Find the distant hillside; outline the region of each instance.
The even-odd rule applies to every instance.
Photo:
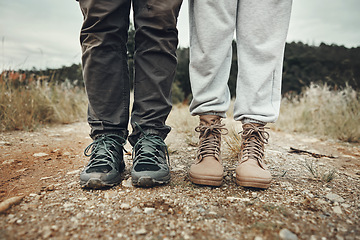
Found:
[[[357,91],[360,91],[360,47],[354,48],[347,48],[343,46],[321,44],[320,46],[312,46],[298,42],[286,43],[283,76],[283,84],[282,93],[292,93],[297,94],[301,92],[304,87],[309,86],[311,82],[320,83],[325,83],[333,89],[343,88],[347,84]],[[26,71],[19,70],[17,75],[9,74],[10,71],[2,72],[1,79],[7,79],[25,84],[34,80],[51,81],[62,82],[66,80],[71,82],[79,86],[83,86],[83,81],[81,71],[81,64],[74,64],[68,67],[65,66],[59,69],[34,70]],[[176,91],[174,93],[185,98],[191,98],[191,94],[189,78],[189,71],[188,67],[189,61],[189,48],[181,48],[177,50],[178,58],[178,65],[175,80]],[[229,85],[232,95],[235,96],[235,92],[237,71],[237,61],[236,48],[234,46],[233,50],[233,58],[232,67],[229,79]],[[133,41],[129,39],[128,47],[129,51],[129,66],[133,67]],[[12,78],[14,76],[22,76],[17,80]],[[131,78],[134,75],[130,74]]]
[[[342,88],[347,84],[357,91],[360,91],[360,47],[348,49],[343,46],[321,44],[320,46],[311,46],[301,43],[293,43],[286,44],[283,74],[283,93],[292,92],[300,92],[305,86],[309,86],[311,82],[320,83],[325,83],[335,89]]]

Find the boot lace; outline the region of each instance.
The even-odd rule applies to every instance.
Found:
[[[266,132],[267,127],[261,126],[257,126],[251,123],[245,125],[244,129],[240,133],[243,141],[242,142],[240,156],[240,164],[250,159],[255,159],[259,164],[263,169],[264,167],[263,161],[264,155],[264,144],[268,144],[269,134],[268,132]]]
[[[84,153],[85,156],[90,157],[90,160],[87,166],[90,168],[102,168],[106,169],[109,165],[109,161],[112,163],[116,163],[115,152],[126,150],[122,147],[125,145],[126,140],[118,135],[112,134],[105,134],[97,138],[90,144],[85,148]]]
[[[198,150],[197,155],[197,163],[201,162],[205,157],[210,156],[214,156],[219,162],[221,139],[221,135],[223,134],[224,135],[228,133],[228,131],[226,127],[225,129],[225,124],[221,124],[220,120],[219,122],[214,122],[213,124],[209,125],[205,125],[201,124],[195,128],[195,131],[200,133],[200,141]]]
[[[136,143],[133,148],[132,157],[135,165],[139,165],[136,169],[149,170],[156,170],[160,168],[168,168],[164,164],[170,165],[169,155],[167,147],[163,139],[159,136],[151,134],[146,134],[142,128],[140,127],[138,123],[134,123],[139,129],[143,135]],[[165,152],[165,160],[161,153],[161,152]]]

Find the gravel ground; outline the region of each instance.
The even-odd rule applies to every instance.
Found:
[[[126,155],[127,170],[121,185],[105,190],[82,190],[79,185],[79,173],[88,160],[81,152],[91,141],[88,135],[88,127],[86,123],[80,123],[42,128],[34,132],[20,132],[0,133],[0,199],[5,200],[15,196],[24,196],[20,203],[0,213],[0,239],[257,239],[360,239],[360,158],[360,146],[330,140],[270,130],[270,141],[266,149],[266,160],[273,177],[271,187],[266,190],[251,189],[239,187],[235,184],[234,175],[237,162],[225,143],[223,143],[223,155],[225,171],[225,180],[223,186],[216,188],[193,185],[187,178],[187,170],[194,158],[196,150],[194,144],[197,134],[184,128],[195,128],[197,120],[180,120],[180,110],[172,113],[169,122],[173,129],[166,141],[169,147],[171,161],[172,177],[170,184],[148,189],[132,187],[129,172],[131,164],[131,155]],[[329,182],[322,179],[328,172],[335,170],[335,178]],[[309,153],[290,153],[290,147],[303,150]],[[310,164],[318,172],[313,175],[305,166]],[[229,120],[228,126],[235,124]],[[320,157],[310,153],[325,155]],[[128,144],[125,149],[131,150]]]

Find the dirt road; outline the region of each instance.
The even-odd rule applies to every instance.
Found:
[[[267,163],[274,178],[270,188],[264,191],[239,187],[234,182],[234,171],[237,162],[223,143],[224,168],[226,172],[224,184],[218,188],[195,186],[187,178],[187,170],[194,157],[196,149],[191,142],[198,136],[183,130],[173,115],[168,121],[173,129],[166,141],[169,147],[171,161],[172,179],[170,184],[150,189],[134,188],[131,184],[129,169],[131,165],[131,156],[126,155],[127,170],[122,183],[112,189],[91,191],[81,189],[78,182],[79,174],[87,160],[82,151],[92,141],[88,136],[89,128],[85,122],[41,128],[34,132],[18,132],[0,133],[0,202],[15,196],[24,196],[21,202],[0,214],[0,239],[258,239],[360,239],[360,146],[271,130],[270,142],[266,149]],[[335,178],[329,182],[320,179],[333,169],[336,169]],[[318,177],[314,177],[305,166],[312,164],[314,169],[318,169]],[[310,152],[289,153],[290,147]],[[321,154],[321,158],[317,158],[309,153]],[[131,147],[126,144],[126,150],[131,151]]]

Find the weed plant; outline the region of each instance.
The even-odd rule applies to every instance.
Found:
[[[336,174],[336,170],[334,169],[327,171],[321,171],[321,170],[317,162],[315,164],[314,161],[306,161],[304,165],[305,169],[311,174],[313,178],[324,182],[330,182],[335,178]]]

